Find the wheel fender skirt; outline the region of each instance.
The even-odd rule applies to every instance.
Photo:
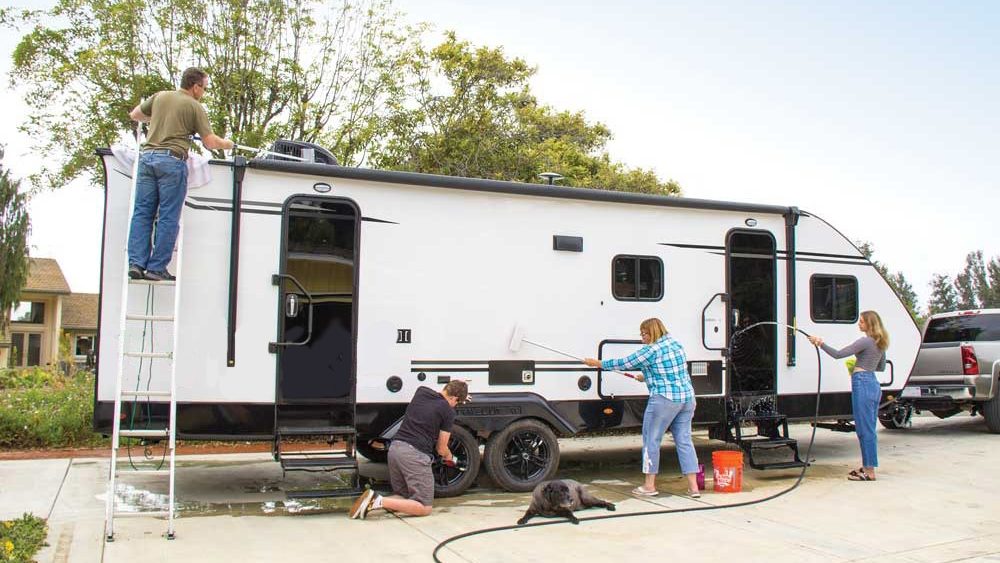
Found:
[[[475,393],[471,402],[457,406],[457,422],[477,432],[491,433],[502,429],[517,420],[527,418],[536,418],[547,422],[559,435],[566,436],[575,434],[577,429],[554,409],[550,403],[539,395],[532,393]]]

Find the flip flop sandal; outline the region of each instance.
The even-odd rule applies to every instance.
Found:
[[[701,494],[700,491],[696,490],[692,491],[688,490],[690,491],[687,491],[687,494],[690,498],[697,499],[701,498]]]
[[[649,497],[653,497],[658,495],[658,491],[655,490],[651,491],[646,490],[640,487],[635,487],[631,492],[633,495]]]
[[[863,471],[853,471],[848,475],[848,480],[853,481],[875,481],[876,479],[870,476],[862,470]]]

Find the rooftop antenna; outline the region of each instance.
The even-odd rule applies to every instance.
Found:
[[[564,176],[554,172],[544,172],[537,175],[541,178],[548,179],[548,185],[553,185],[553,182],[564,179]]]

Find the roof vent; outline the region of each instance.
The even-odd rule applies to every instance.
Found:
[[[313,143],[292,140],[278,139],[273,143],[270,152],[288,155],[294,157],[306,159],[307,162],[311,162],[334,165],[338,165],[337,159],[326,149]],[[278,156],[268,155],[264,158],[280,160],[287,160]]]

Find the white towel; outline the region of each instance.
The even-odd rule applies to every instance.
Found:
[[[186,162],[188,170],[187,188],[189,189],[201,187],[211,182],[211,174],[208,157],[190,151]],[[115,143],[111,148],[118,170],[127,176],[131,175],[137,153],[135,148]]]

